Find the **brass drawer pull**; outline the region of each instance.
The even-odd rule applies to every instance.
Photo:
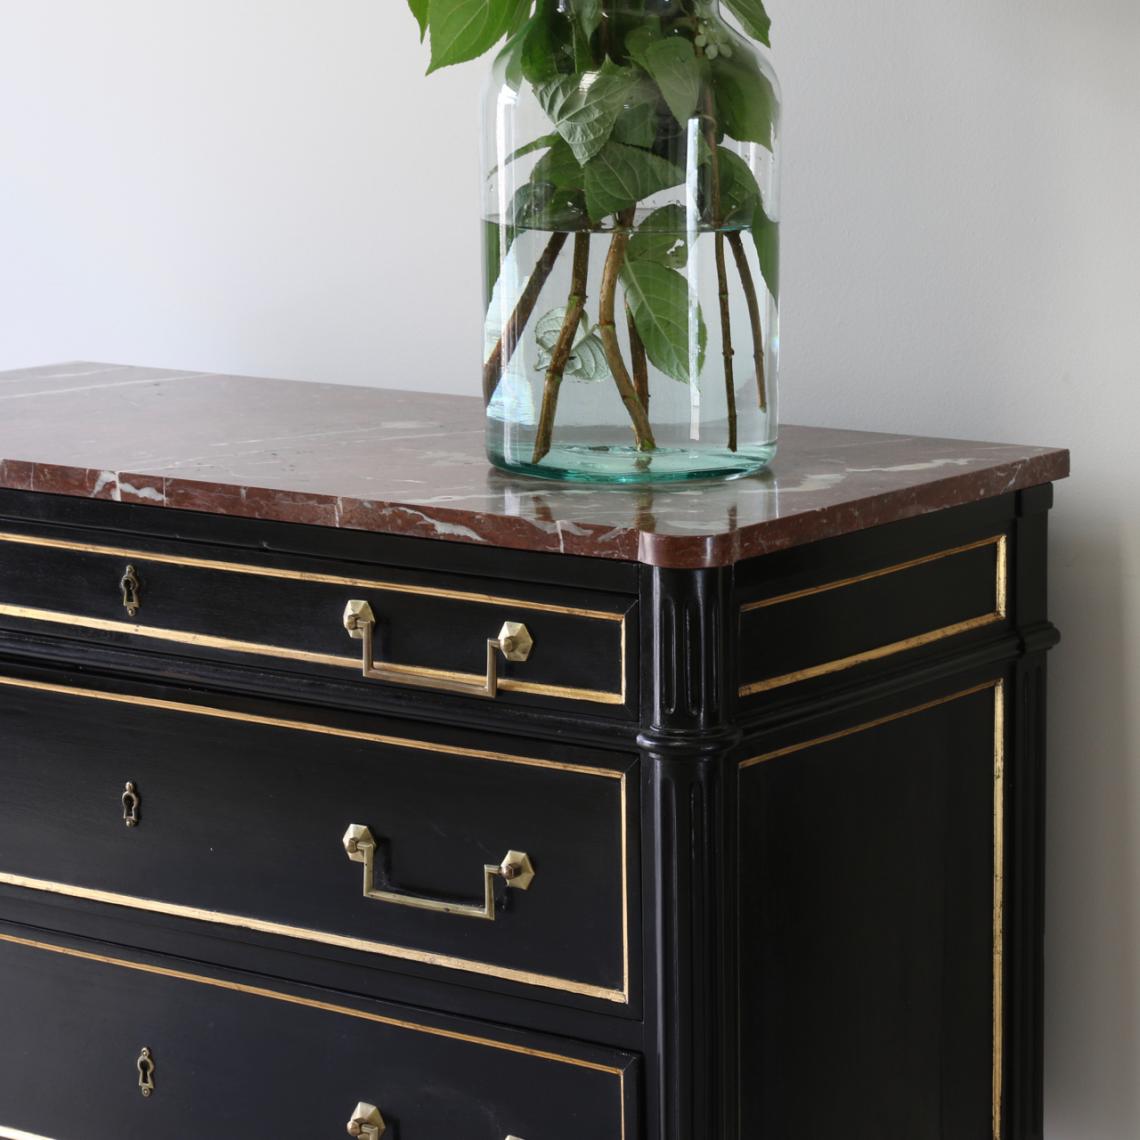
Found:
[[[141,587],[134,565],[127,565],[119,584],[122,598],[122,604],[130,617],[136,616],[141,606]]]
[[[410,676],[402,670],[376,662],[374,648],[375,616],[369,602],[361,600],[349,600],[343,618],[344,627],[353,639],[362,640],[362,670],[365,678],[405,684],[412,684],[429,689],[495,699],[498,692],[498,654],[513,662],[525,662],[529,657],[534,641],[525,625],[515,622],[505,622],[497,638],[487,640],[486,671],[484,682],[469,682],[430,677]]]
[[[140,818],[141,798],[134,783],[128,781],[122,794],[123,821],[128,828],[134,828],[139,824]]]
[[[350,860],[364,864],[363,881],[363,896],[372,900],[442,913],[493,921],[495,917],[495,880],[501,878],[511,889],[528,890],[535,876],[533,863],[525,852],[509,851],[500,865],[484,865],[484,899],[482,904],[469,904],[415,895],[391,889],[384,889],[376,887],[377,877],[387,887],[387,875],[382,873],[378,876],[376,866],[377,841],[368,826],[351,824],[343,838],[343,845]]]
[[[365,1140],[379,1140],[385,1133],[387,1127],[379,1110],[376,1106],[362,1102],[357,1104],[352,1117],[347,1124],[347,1133],[351,1136],[361,1138]]]

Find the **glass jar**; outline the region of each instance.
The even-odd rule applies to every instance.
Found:
[[[484,149],[486,302],[484,376],[488,457],[508,471],[564,480],[631,483],[736,477],[763,469],[775,454],[777,440],[778,306],[778,85],[773,71],[753,43],[723,21],[716,0],[540,0],[528,22],[510,39],[494,65],[486,102]]]

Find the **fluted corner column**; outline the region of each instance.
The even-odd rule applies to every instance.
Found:
[[[654,966],[649,1015],[657,1043],[656,1063],[650,1075],[650,1121],[657,1140],[735,1140],[737,1134],[735,769],[727,762],[740,737],[732,722],[735,683],[735,634],[731,570],[680,571],[648,569],[643,593],[643,650],[647,678],[640,743],[643,760],[643,791],[647,820],[645,848]]]

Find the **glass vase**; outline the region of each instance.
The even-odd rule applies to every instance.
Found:
[[[773,70],[755,46],[722,19],[716,0],[541,0],[529,22],[511,38],[493,66],[485,107],[485,348],[483,378],[489,459],[504,470],[549,478],[592,482],[639,483],[738,477],[769,464],[777,447],[778,311],[778,86]]]

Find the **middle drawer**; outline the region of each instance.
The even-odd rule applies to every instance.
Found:
[[[421,739],[402,733],[310,721],[303,714],[274,716],[147,693],[0,676],[0,884],[273,935],[425,966],[448,975],[482,976],[617,1004],[630,1000],[631,885],[635,880],[633,757],[583,761],[496,750],[466,736],[464,745]]]

